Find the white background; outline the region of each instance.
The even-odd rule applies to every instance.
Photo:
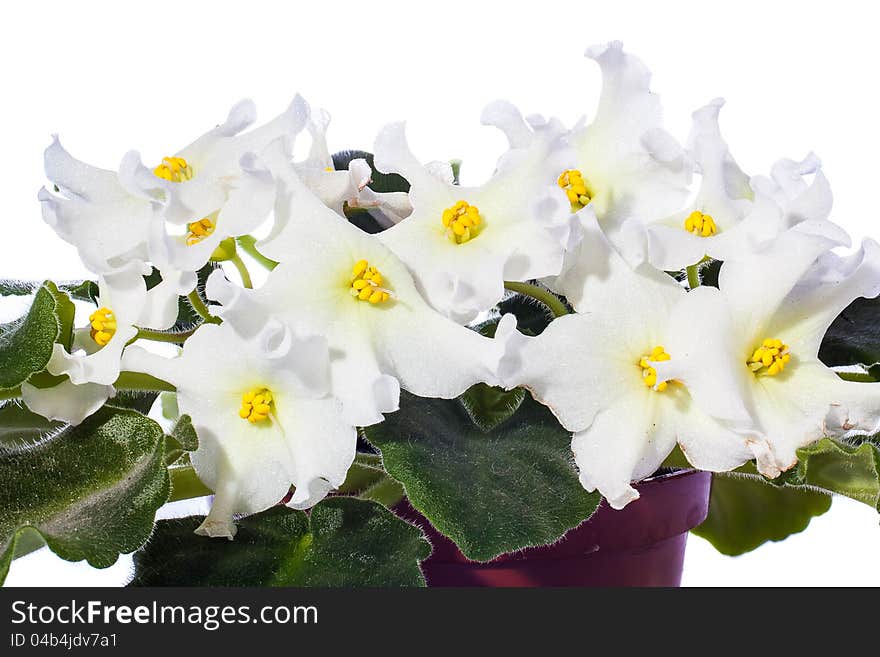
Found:
[[[501,136],[477,121],[483,105],[498,97],[510,99],[525,112],[558,116],[569,124],[593,109],[599,88],[598,70],[581,56],[587,44],[619,38],[654,70],[654,88],[664,99],[668,128],[684,140],[692,111],[717,95],[728,98],[721,125],[741,166],[749,173],[765,173],[775,159],[818,152],[835,191],[834,218],[857,238],[878,233],[875,155],[880,149],[876,87],[880,43],[870,3],[666,2],[367,2],[275,3],[249,2],[26,2],[7,5],[0,30],[2,150],[0,154],[0,278],[72,278],[86,276],[72,248],[60,241],[41,220],[35,192],[43,184],[42,151],[55,131],[73,154],[93,164],[114,169],[126,150],[139,149],[149,164],[172,152],[225,118],[228,107],[242,96],[254,98],[264,119],[281,112],[296,91],[332,113],[331,148],[370,148],[377,129],[388,120],[407,119],[412,146],[424,160],[464,159],[463,182],[476,184],[487,176],[504,145]],[[685,571],[685,584],[880,584],[880,569],[866,565],[880,550],[880,528],[874,511],[849,500],[840,500],[805,533],[736,559],[719,556],[701,539],[691,539]],[[9,584],[114,583],[124,581],[129,569],[125,558],[106,572],[61,562],[43,551],[15,562]]]

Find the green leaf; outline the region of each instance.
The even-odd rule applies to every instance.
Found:
[[[199,442],[196,432],[189,415],[185,414],[179,417],[172,430],[171,435],[182,449],[188,451],[195,451],[198,447]]]
[[[59,291],[53,283],[47,281],[37,291],[28,313],[23,317],[10,323],[0,324],[0,391],[13,389],[25,382],[34,374],[43,370],[51,357],[54,342],[59,341],[69,346],[71,334],[73,317],[73,305],[65,294]]]
[[[780,541],[792,534],[804,531],[813,517],[824,514],[831,506],[831,496],[806,488],[799,488],[774,486],[758,478],[739,475],[715,475],[713,479],[708,518],[692,532],[708,540],[718,551],[727,555],[736,556],[753,550],[768,541]]]
[[[134,556],[135,572],[131,585],[140,586],[404,586],[424,586],[424,580],[418,564],[430,554],[430,547],[419,529],[401,520],[378,503],[344,497],[327,498],[314,507],[310,515],[281,505],[241,520],[234,540],[206,538],[193,533],[204,518],[196,517],[159,521],[152,539]]]
[[[90,302],[96,305],[100,290],[97,282],[89,280],[84,280],[76,282],[59,284],[59,289],[69,294],[71,298],[82,301]]]
[[[380,172],[375,168],[373,154],[359,150],[344,150],[331,155],[335,170],[347,170],[351,161],[355,159],[365,159],[371,170],[371,181],[368,186],[377,193],[400,192],[409,192],[410,186],[409,182],[399,174],[393,173],[388,174]]]
[[[782,475],[782,480],[790,484],[814,486],[830,492],[841,494],[869,505],[880,511],[880,449],[868,439],[856,445],[841,444],[829,438],[825,438],[813,445],[798,450],[798,463],[796,467]]]
[[[0,583],[4,579],[22,529],[29,527],[37,530],[53,552],[69,561],[87,560],[94,567],[107,567],[113,564],[120,553],[128,553],[140,547],[151,533],[156,510],[169,498],[170,486],[164,459],[164,435],[159,425],[135,411],[106,406],[75,427],[68,427],[36,445],[21,449],[0,448],[0,481],[6,482],[0,489]]]
[[[456,400],[423,399],[402,392],[399,411],[388,416],[384,422],[365,429],[368,440],[381,450],[384,466],[388,473],[403,485],[410,503],[430,520],[439,531],[453,540],[469,559],[487,561],[501,554],[531,546],[551,543],[592,515],[601,498],[583,490],[573,465],[570,446],[571,434],[563,429],[545,407],[526,397],[513,417],[486,433],[473,423],[461,403]]]
[[[880,363],[880,297],[872,299],[859,298],[853,301],[832,323],[825,335],[819,351],[820,360],[828,366],[864,365],[868,367]]]
[[[547,306],[532,297],[521,294],[512,294],[499,303],[498,310],[501,315],[510,313],[516,317],[518,329],[527,335],[540,335],[553,319],[554,315]]]
[[[13,402],[0,406],[0,449],[8,449],[19,448],[34,444],[50,434],[59,430],[64,427],[64,423],[47,419],[31,411],[23,406]]]
[[[8,279],[0,279],[0,296],[26,296],[32,294],[39,284],[30,281],[24,281]]]
[[[482,383],[477,383],[461,395],[459,399],[473,422],[485,432],[491,431],[514,415],[522,403],[526,395],[526,391],[521,388],[515,388],[509,391]]]

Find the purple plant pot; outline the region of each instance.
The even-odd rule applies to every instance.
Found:
[[[474,586],[483,587],[596,586],[680,586],[688,531],[701,523],[707,516],[711,477],[710,473],[698,471],[683,471],[647,479],[636,485],[641,497],[618,512],[603,503],[590,519],[570,531],[557,543],[499,556],[491,562],[484,563],[469,561],[451,540],[442,535],[405,500],[395,507],[395,513],[421,527],[433,545],[434,552],[422,565],[428,585],[434,587]]]

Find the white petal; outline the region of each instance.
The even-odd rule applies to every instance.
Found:
[[[779,472],[789,469],[797,462],[796,449],[810,444],[823,437],[829,427],[826,419],[848,415],[840,407],[846,407],[844,396],[845,387],[839,385],[839,377],[822,364],[808,359],[800,360],[795,357],[782,374],[775,376],[756,376],[751,387],[751,401],[760,429],[757,439],[756,455],[760,472],[770,477],[778,476]],[[875,401],[874,414],[878,410]],[[861,384],[869,387],[876,384]]]
[[[26,382],[22,384],[22,398],[30,410],[52,420],[59,420],[73,425],[77,425],[104,405],[109,398],[115,395],[114,387],[107,385],[102,385],[91,383],[76,385],[68,379],[50,388],[38,388]]]
[[[834,276],[832,271],[825,271],[825,280],[815,281],[804,280],[789,293],[775,314],[767,329],[768,335],[778,336],[791,346],[793,353],[811,358],[817,355],[821,342],[828,328],[840,313],[855,299],[861,297],[872,298],[880,294],[880,244],[869,239],[864,241],[860,250],[847,259],[831,254],[823,261],[824,267],[832,267],[840,273]]]
[[[641,394],[624,397],[615,404],[599,413],[589,428],[574,435],[572,446],[582,485],[589,491],[598,490],[608,501],[612,508],[620,509],[640,496],[630,484],[654,473],[675,445],[675,433],[657,417],[660,395],[646,388]]]
[[[654,340],[650,339],[650,324],[641,316],[635,316],[619,304],[607,309],[601,316],[594,314],[566,315],[555,320],[536,338],[520,338],[524,343],[519,351],[520,367],[515,373],[506,375],[505,387],[525,386],[536,399],[548,406],[567,429],[577,432],[586,429],[598,413],[620,399],[650,391],[644,385],[638,365],[639,356],[654,347]]]
[[[746,340],[763,339],[770,336],[763,335],[769,319],[794,287],[820,255],[831,249],[836,243],[823,237],[806,234],[795,228],[782,233],[773,243],[771,247],[724,264],[719,275],[719,287],[731,305],[731,313],[738,325],[738,331]]]
[[[53,135],[53,142],[44,152],[44,162],[46,177],[61,189],[65,193],[72,195],[83,201],[97,203],[119,200],[124,194],[124,190],[121,188],[114,172],[91,166],[72,157],[61,145],[57,135]]]
[[[700,287],[683,296],[667,318],[663,343],[672,360],[659,362],[654,365],[659,381],[681,381],[686,387],[691,397],[702,410],[729,427],[744,430],[753,426],[749,412],[743,401],[751,372],[746,367],[726,299],[716,288]]]
[[[626,299],[629,308],[644,309],[647,316],[664,317],[684,292],[670,277],[646,265],[633,269],[618,255],[598,225],[593,222],[585,225],[579,246],[569,259],[567,270],[552,283],[552,288],[564,295],[576,310],[583,313],[589,312],[604,313],[610,308],[620,306],[620,299]]]
[[[597,61],[602,71],[603,86],[596,114],[591,124],[573,133],[569,139],[577,154],[577,164],[593,190],[593,204],[600,221],[612,223],[628,216],[665,216],[680,208],[687,195],[690,170],[682,150],[671,137],[662,131],[662,112],[658,96],[650,92],[650,73],[638,59],[624,52],[620,41],[591,47],[585,55]]]

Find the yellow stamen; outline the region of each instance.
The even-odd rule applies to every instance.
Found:
[[[662,346],[656,346],[649,354],[642,356],[639,360],[638,364],[642,371],[643,382],[646,386],[662,393],[668,386],[669,382],[665,381],[658,383],[658,376],[656,370],[651,364],[652,362],[669,361],[671,357]]]
[[[272,393],[267,388],[255,388],[243,394],[241,407],[239,411],[239,417],[253,424],[265,421],[269,418],[273,411],[274,402]]]
[[[165,157],[160,165],[154,168],[153,173],[158,177],[173,182],[182,182],[192,179],[194,174],[192,168],[183,157]]]
[[[791,355],[788,345],[784,344],[781,340],[773,338],[768,338],[763,340],[760,346],[756,348],[751,356],[747,361],[748,368],[756,375],[760,375],[775,376],[784,371],[785,367],[791,360]]]
[[[189,231],[185,240],[188,246],[195,245],[213,233],[216,227],[215,221],[208,217],[206,217],[196,222],[190,223],[187,226]]]
[[[684,229],[688,232],[700,237],[709,237],[715,235],[718,231],[716,223],[712,217],[699,211],[693,211],[686,219],[684,225]]]
[[[464,201],[460,200],[450,207],[444,210],[441,217],[441,221],[448,239],[455,244],[462,244],[471,240],[478,235],[483,226],[483,219],[479,212],[478,208]]]
[[[367,260],[363,259],[355,263],[352,269],[349,292],[355,298],[362,301],[367,301],[373,305],[387,302],[392,296],[391,291],[382,287],[384,278],[377,268],[370,266]]]
[[[107,307],[103,307],[90,314],[89,319],[91,328],[90,333],[91,338],[100,346],[102,347],[109,343],[116,331],[117,327],[115,316],[111,310]]]
[[[566,194],[571,205],[573,213],[579,210],[588,204],[592,198],[592,194],[581,172],[576,169],[570,169],[562,172],[557,180],[557,184]]]

